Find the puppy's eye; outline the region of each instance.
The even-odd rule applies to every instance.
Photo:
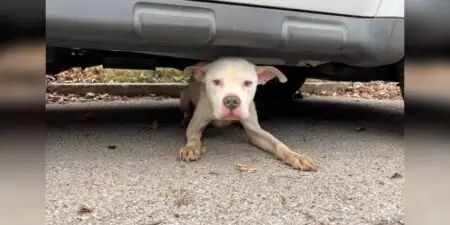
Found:
[[[244,84],[244,86],[248,87],[252,85],[252,81],[245,81]]]
[[[214,81],[213,79],[213,84],[217,86],[221,84],[221,81],[219,79],[215,79]]]

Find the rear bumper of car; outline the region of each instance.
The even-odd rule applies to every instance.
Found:
[[[71,1],[67,0],[48,0],[46,9],[47,17],[47,46],[141,52],[170,56],[204,59],[227,55],[266,59],[272,64],[296,64],[303,60],[339,62],[357,66],[376,66],[389,64],[399,61],[404,55],[404,18],[364,18],[254,7],[180,0],[135,0],[121,1],[99,0],[94,1],[88,0]]]

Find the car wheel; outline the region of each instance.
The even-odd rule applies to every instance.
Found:
[[[257,89],[255,97],[255,101],[260,102],[284,102],[293,100],[293,95],[297,92],[306,81],[308,68],[296,67],[289,67],[287,68],[277,68],[282,72],[283,72],[287,79],[287,83],[281,83],[275,78],[264,85],[259,85]]]

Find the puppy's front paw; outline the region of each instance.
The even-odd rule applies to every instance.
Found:
[[[186,162],[192,161],[196,161],[200,159],[203,151],[201,147],[200,148],[196,146],[186,146],[180,150],[180,159],[183,161],[188,161]]]
[[[294,168],[297,169],[304,171],[317,171],[317,167],[314,162],[309,156],[295,152],[289,149],[285,148],[281,149],[279,149],[280,153],[279,157],[285,164],[289,165]]]
[[[301,154],[294,152],[290,152],[292,153],[288,153],[285,157],[284,162],[285,163],[291,166],[296,169],[299,169],[303,171],[317,171],[317,168],[314,162],[309,156],[302,154]]]

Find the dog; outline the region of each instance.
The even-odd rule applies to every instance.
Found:
[[[316,171],[317,167],[314,162],[309,156],[295,152],[271,134],[260,127],[256,108],[253,99],[256,93],[257,85],[263,85],[270,80],[277,77],[280,82],[287,82],[287,79],[281,71],[272,66],[257,66],[242,58],[236,57],[223,57],[211,62],[201,62],[195,65],[189,66],[184,69],[184,74],[190,76],[187,87],[182,90],[180,96],[180,106],[181,110],[184,114],[183,123],[187,126],[186,133],[187,144],[179,151],[179,156],[182,161],[198,161],[204,153],[204,147],[201,139],[203,132],[208,125],[216,127],[225,127],[238,122],[242,125],[252,144],[276,156],[277,158],[293,168],[303,171]]]

